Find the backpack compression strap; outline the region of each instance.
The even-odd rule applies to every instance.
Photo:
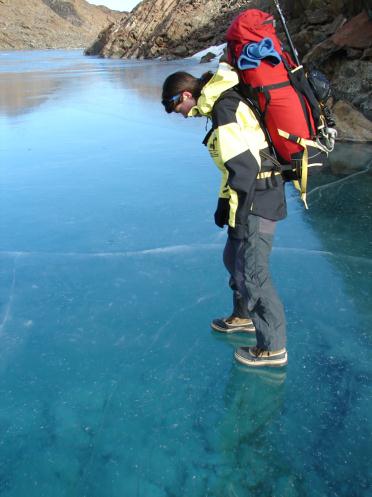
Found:
[[[294,143],[301,145],[304,149],[301,166],[301,177],[297,180],[292,180],[295,187],[300,193],[300,198],[304,203],[306,210],[308,207],[306,197],[307,186],[309,161],[308,152],[308,146],[320,149],[324,153],[324,148],[316,142],[290,134],[282,130],[278,129],[278,134],[283,137]]]

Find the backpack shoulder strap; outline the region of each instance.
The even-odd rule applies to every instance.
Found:
[[[213,111],[220,102],[228,98],[230,99],[233,98],[244,101],[244,100],[240,94],[236,91],[234,91],[236,87],[234,87],[228,90],[227,90],[221,94],[215,102],[213,106],[212,113],[212,125],[210,129],[205,136],[202,142],[203,145],[207,146],[208,141],[210,137],[213,132],[217,127],[214,121],[213,116]]]
[[[252,96],[251,91],[254,92],[252,88],[247,85],[243,83],[239,83],[236,88],[243,102],[247,104],[255,116],[264,134],[270,150],[270,154],[277,160],[277,156],[271,138],[264,121],[264,115],[261,111],[258,105]]]
[[[215,128],[214,129],[213,124],[211,128],[209,131],[208,131],[203,140],[202,143],[205,146],[207,146],[208,141],[213,132]]]

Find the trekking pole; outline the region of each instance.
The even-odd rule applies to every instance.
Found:
[[[295,48],[290,35],[287,27],[285,18],[282,11],[278,0],[274,0],[274,3],[278,12],[284,31],[292,53],[294,59],[298,67],[299,66],[301,65],[299,60],[297,51]]]

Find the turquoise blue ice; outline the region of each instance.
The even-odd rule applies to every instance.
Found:
[[[370,497],[371,439],[371,365],[370,346],[372,325],[371,286],[371,146],[339,145],[328,168],[312,181],[308,213],[288,186],[289,217],[279,225],[272,260],[273,275],[287,312],[289,364],[286,370],[250,371],[233,363],[233,347],[250,342],[245,337],[224,337],[210,332],[210,319],[230,313],[230,293],[221,259],[226,234],[212,224],[220,175],[201,144],[206,121],[166,115],[159,104],[160,87],[165,75],[184,67],[198,75],[209,67],[192,62],[127,62],[84,57],[80,52],[0,52],[0,497]]]

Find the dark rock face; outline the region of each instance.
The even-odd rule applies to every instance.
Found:
[[[357,108],[368,118],[372,120],[372,105],[371,101],[372,93],[372,65],[371,58],[372,36],[372,21],[365,10],[349,20],[344,19],[344,23],[338,21],[338,27],[333,34],[311,48],[303,58],[304,63],[311,65],[316,65],[325,72],[332,82],[333,93],[336,100],[344,100],[351,103]]]
[[[348,22],[338,29],[332,37],[332,41],[337,45],[341,47],[345,46],[358,49],[364,49],[372,46],[372,23],[366,11],[362,11],[361,13],[354,17]]]
[[[372,8],[369,0],[295,0],[281,0],[281,6],[288,23],[288,27],[301,60],[309,69],[316,67],[324,72],[332,83],[334,102],[341,101],[348,102],[370,119],[372,119],[371,99],[372,77]],[[144,0],[135,8],[127,19],[117,22],[100,34],[100,38],[85,53],[108,57],[131,58],[153,58],[160,57],[168,59],[189,56],[209,46],[223,44],[225,31],[232,19],[241,11],[247,8],[259,8],[270,12],[279,18],[272,1],[259,0],[247,3],[243,0]],[[280,21],[277,21],[277,28],[279,35],[288,50],[287,41]],[[212,60],[212,56],[206,56],[205,61]]]

